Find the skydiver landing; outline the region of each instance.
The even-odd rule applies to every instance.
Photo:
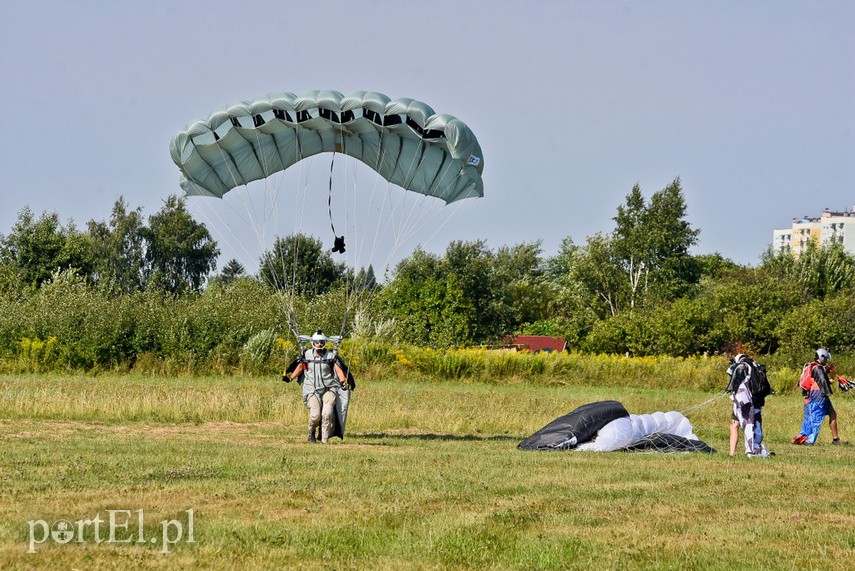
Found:
[[[292,365],[288,367],[283,375],[284,381],[296,380],[302,384],[302,396],[304,403],[309,410],[308,431],[308,442],[317,442],[317,431],[320,427],[320,441],[326,444],[331,436],[338,436],[343,438],[350,392],[355,386],[352,375],[345,371],[346,367],[335,349],[326,348],[328,339],[320,329],[310,339],[312,347],[302,352]]]

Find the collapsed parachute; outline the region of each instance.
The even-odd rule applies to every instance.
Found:
[[[518,449],[543,451],[560,450],[613,451],[618,450],[676,452],[716,452],[695,436],[691,424],[684,415],[676,411],[637,415],[629,414],[622,404],[616,401],[601,401],[584,405],[551,422],[518,445]]]
[[[211,113],[208,119],[192,123],[174,137],[170,148],[172,159],[182,172],[181,185],[186,195],[207,195],[221,197],[229,190],[286,169],[303,159],[324,152],[344,153],[363,162],[390,182],[411,191],[438,198],[448,203],[469,197],[483,196],[482,170],[484,165],[480,146],[471,130],[461,121],[448,114],[436,114],[427,104],[407,98],[392,100],[381,93],[361,91],[345,96],[338,91],[315,91],[296,95],[290,92],[267,94],[252,100],[228,105]]]

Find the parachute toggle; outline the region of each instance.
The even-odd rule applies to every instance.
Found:
[[[334,239],[334,247],[332,248],[332,252],[341,253],[345,253],[345,245],[344,236],[336,236]]]

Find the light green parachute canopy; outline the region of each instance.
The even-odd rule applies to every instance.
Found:
[[[393,184],[418,193],[439,198],[448,203],[465,198],[483,196],[483,159],[481,149],[472,131],[461,121],[447,114],[436,114],[427,104],[407,98],[392,100],[380,93],[360,91],[347,96],[335,91],[311,91],[298,95],[288,92],[267,94],[250,101],[228,105],[211,113],[208,119],[192,123],[174,137],[171,143],[171,157],[182,172],[180,184],[186,195],[205,195],[221,197],[229,190],[286,169],[303,159],[324,152],[344,153],[363,162]]]

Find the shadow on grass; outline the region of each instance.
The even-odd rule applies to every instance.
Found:
[[[519,441],[523,438],[516,436],[504,435],[486,436],[426,433],[420,434],[391,434],[380,432],[378,433],[364,433],[349,435],[355,438],[378,439],[411,440],[429,440],[452,441]]]

